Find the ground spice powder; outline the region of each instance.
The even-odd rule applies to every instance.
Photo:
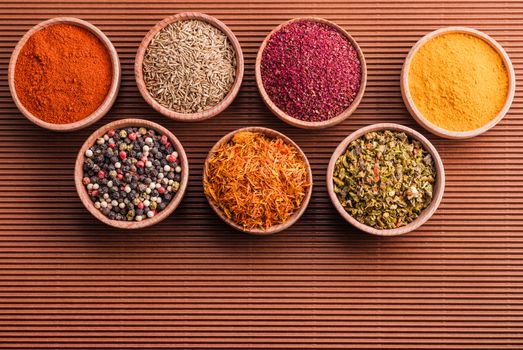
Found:
[[[506,102],[508,91],[508,72],[501,57],[489,43],[477,37],[462,33],[448,33],[436,37],[423,45],[413,57],[408,74],[409,89],[414,103],[426,119],[437,126],[450,131],[460,132],[478,129],[492,120],[501,110]]]
[[[283,111],[292,117],[306,121],[322,121],[332,119],[349,107],[354,100],[360,89],[361,81],[361,64],[356,50],[345,36],[332,26],[314,21],[304,20],[287,24],[271,36],[262,54],[261,69],[261,75],[264,88],[272,102]]]
[[[24,107],[35,116],[43,121],[56,124],[64,124],[76,122],[90,115],[102,104],[108,93],[112,80],[112,66],[109,52],[98,38],[86,29],[74,25],[64,24],[55,24],[38,31],[29,38],[21,50],[16,63],[14,80],[17,95]]]

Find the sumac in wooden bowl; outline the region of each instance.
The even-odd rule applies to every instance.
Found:
[[[156,123],[150,121],[139,119],[126,119],[113,122],[106,125],[97,130],[85,141],[78,154],[75,166],[74,177],[76,189],[81,200],[88,211],[96,218],[100,221],[115,228],[126,229],[137,229],[151,226],[164,220],[176,209],[181,202],[188,184],[189,168],[187,157],[183,147],[179,140],[166,128]],[[130,127],[145,128],[156,132],[166,137],[165,142],[170,142],[177,153],[177,162],[181,168],[179,185],[178,190],[172,195],[174,196],[163,210],[150,218],[146,217],[140,221],[126,221],[110,219],[97,208],[95,206],[83,182],[84,176],[84,164],[86,157],[86,151],[91,148],[94,144],[111,130],[116,130]]]
[[[344,219],[357,228],[367,233],[382,236],[391,236],[400,235],[415,230],[425,223],[434,213],[438,207],[443,197],[445,185],[445,173],[442,161],[435,147],[423,135],[412,129],[401,125],[390,123],[382,123],[364,127],[354,132],[344,139],[338,146],[334,152],[329,162],[326,177],[329,196],[335,208]],[[428,154],[432,157],[434,169],[436,174],[435,183],[432,184],[433,189],[430,204],[412,221],[406,225],[388,229],[382,229],[370,226],[359,221],[350,214],[347,211],[342,205],[334,189],[334,172],[337,160],[344,154],[351,143],[363,137],[368,133],[375,132],[387,131],[402,132],[411,140],[417,140]],[[381,173],[379,169],[373,174],[376,176]],[[367,167],[369,164],[356,165]],[[379,179],[375,186],[380,186]],[[383,153],[387,152],[385,147]],[[393,165],[396,169],[398,165]]]
[[[222,22],[216,18],[202,13],[194,12],[184,12],[166,18],[156,24],[144,37],[138,49],[136,56],[134,70],[136,82],[139,90],[145,101],[157,111],[168,118],[184,122],[201,121],[212,117],[222,112],[231,104],[238,94],[242,81],[244,73],[244,59],[240,43],[232,31]],[[217,29],[226,36],[234,52],[236,65],[235,68],[234,81],[227,94],[216,104],[204,110],[193,112],[180,112],[161,104],[150,92],[147,87],[144,72],[144,61],[149,46],[157,34],[170,25],[180,21],[188,21],[194,20],[206,23]],[[171,52],[167,55],[176,55],[179,53]],[[194,83],[190,88],[195,89]],[[164,84],[161,89],[167,88]]]
[[[203,176],[203,184],[206,197],[213,211],[226,223],[235,229],[239,231],[255,235],[267,235],[276,233],[286,229],[293,225],[302,215],[305,211],[311,198],[313,182],[311,168],[306,156],[297,144],[285,135],[274,130],[262,127],[249,127],[236,130],[226,135],[222,138],[213,146],[208,155],[205,162]],[[304,189],[304,195],[298,208],[295,208],[293,213],[289,216],[282,223],[273,224],[267,228],[253,227],[255,228],[247,228],[235,221],[231,218],[227,217],[218,203],[207,194],[206,185],[215,178],[210,172],[211,167],[209,164],[217,152],[225,145],[231,142],[235,136],[240,133],[251,133],[260,134],[270,139],[281,139],[283,143],[293,148],[295,153],[305,169],[305,179],[308,185]],[[255,188],[259,185],[256,182],[245,187]],[[259,189],[255,189],[259,193],[264,193]],[[257,206],[254,210],[259,210]]]
[[[322,18],[312,17],[305,17],[292,19],[279,25],[269,33],[259,48],[255,64],[255,72],[256,82],[260,95],[270,111],[283,121],[293,126],[306,129],[319,129],[326,128],[339,124],[349,117],[357,108],[363,97],[367,80],[367,69],[364,54],[356,41],[348,32],[338,25]],[[266,57],[266,51],[272,38],[287,30],[289,26],[298,26],[307,24],[318,26],[326,37],[321,39],[318,35],[308,34],[308,38],[317,42],[308,46],[297,44],[283,38],[278,39],[278,49],[273,53],[278,67],[273,66],[272,60]],[[269,74],[275,82],[270,86],[274,91],[271,98],[270,90],[264,85]],[[286,104],[290,104],[302,112],[296,112],[293,117]],[[305,35],[300,28],[292,29],[300,32],[294,39],[299,40]],[[285,54],[292,54],[295,59],[279,57]],[[324,76],[330,79],[326,87],[322,80]],[[272,99],[276,97],[286,99],[277,103]],[[311,53],[309,58],[305,57],[308,49]],[[330,38],[333,42],[327,43],[326,39]],[[268,67],[264,68],[266,58]],[[310,98],[311,106],[306,102]],[[339,103],[346,98],[344,104]],[[333,91],[340,95],[334,96]],[[334,115],[326,116],[327,112]],[[359,66],[359,71],[353,65]],[[301,63],[307,65],[302,68]],[[324,52],[319,50],[331,50]],[[299,61],[303,59],[305,63]]]

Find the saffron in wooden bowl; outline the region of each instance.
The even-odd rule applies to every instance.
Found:
[[[205,163],[204,174],[204,190],[211,207],[227,223],[236,229],[253,234],[269,234],[281,231],[289,227],[298,220],[307,207],[312,191],[312,176],[309,164],[304,154],[294,142],[282,134],[270,129],[253,127],[241,129],[226,135],[212,148]]]

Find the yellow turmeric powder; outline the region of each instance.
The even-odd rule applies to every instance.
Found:
[[[501,56],[488,42],[469,34],[459,33],[446,33],[433,38],[426,43],[414,54],[408,73],[408,83],[411,96],[417,108],[427,120],[439,127],[451,131],[460,132],[478,129],[494,119],[504,106],[508,95],[509,75]]]

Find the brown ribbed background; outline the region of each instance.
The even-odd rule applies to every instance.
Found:
[[[401,66],[410,47],[425,33],[446,25],[467,25],[484,31],[503,44],[512,60],[519,80],[523,81],[523,3],[519,1],[368,1],[352,2],[210,1],[189,3],[162,0],[149,3],[115,0],[99,2],[1,1],[0,12],[0,347],[5,348],[319,348],[472,349],[523,348],[523,115],[523,93],[520,83],[510,112],[500,124],[482,136],[468,141],[447,141],[426,133],[409,116],[400,97],[399,79]],[[337,144],[353,130],[376,122],[397,122],[424,132],[438,149],[446,167],[447,187],[440,209],[421,229],[401,237],[383,239],[362,234],[340,219],[329,201],[325,186],[325,168]],[[7,81],[8,60],[16,43],[29,28],[44,19],[69,14],[92,22],[105,32],[118,50],[123,68],[121,91],[113,110],[96,125],[74,134],[50,133],[31,124],[18,111],[10,97]],[[73,182],[73,167],[77,150],[91,132],[107,122],[126,117],[146,118],[163,124],[178,136],[188,153],[191,170],[189,190],[175,214],[158,226],[137,232],[116,231],[97,222],[78,201]],[[363,101],[354,115],[343,124],[324,131],[305,131],[287,126],[267,111],[256,90],[253,69],[256,52],[264,37],[278,24],[295,16],[319,16],[335,21],[349,31],[360,44],[368,61],[369,80]],[[155,113],[140,97],[133,76],[134,55],[143,36],[156,22],[169,15],[186,10],[204,11],[224,21],[237,35],[246,57],[246,73],[240,94],[229,109],[208,122],[188,124],[172,122]],[[315,184],[312,200],[302,219],[293,228],[271,237],[254,238],[232,231],[212,213],[202,193],[201,178],[204,158],[212,145],[225,133],[243,126],[267,126],[286,133],[304,149],[312,165]]]

